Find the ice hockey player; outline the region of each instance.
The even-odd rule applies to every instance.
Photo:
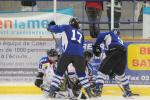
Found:
[[[55,50],[57,49],[51,49],[47,51],[47,56],[45,56],[41,58],[39,63],[37,77],[36,75],[35,85],[43,90],[44,95],[47,97],[48,97],[49,88],[50,84],[52,81],[52,79],[55,74],[54,74],[56,70],[57,67],[58,57],[59,56],[57,51]],[[64,98],[68,96],[71,97],[75,96],[71,93],[70,88],[66,88],[68,89],[65,91],[65,89],[63,93],[61,90],[63,89],[61,87],[65,87],[65,86],[67,87],[68,83],[67,85],[65,84],[61,86],[60,89],[58,89],[58,92],[60,92],[61,95],[58,94],[57,97],[58,98]],[[71,63],[68,67],[68,72],[66,74],[70,80],[72,80],[76,78],[75,72]],[[66,77],[62,78],[65,79],[65,78]]]
[[[54,25],[54,21],[50,22],[50,23],[47,30],[56,34],[59,33],[63,34],[62,40],[62,46],[63,52],[59,60],[57,69],[56,70],[55,76],[53,77],[52,82],[50,88],[49,96],[52,98],[55,97],[56,92],[60,85],[61,85],[61,81],[66,70],[67,70],[67,66],[71,63],[72,63],[76,71],[76,73],[78,77],[79,81],[81,85],[85,90],[87,93],[88,97],[92,97],[93,95],[93,93],[91,91],[90,84],[85,72],[85,61],[83,56],[84,54],[83,46],[84,40],[84,36],[80,29],[79,24],[79,20],[76,18],[71,18],[69,22],[69,25]]]
[[[106,47],[109,50],[107,51],[106,52],[106,57],[102,62],[100,66],[98,74],[96,80],[96,89],[97,87],[96,94],[98,96],[100,96],[102,91],[103,85],[106,78],[106,75],[109,75],[111,77],[115,77],[115,79],[121,83],[124,91],[124,97],[129,97],[138,94],[133,94],[129,86],[129,81],[126,75],[125,74],[125,69],[127,61],[126,49],[125,45],[124,45],[122,40],[119,38],[119,34],[120,34],[118,29],[114,29],[114,30],[107,32],[103,32],[99,34],[95,43],[93,46],[93,53],[97,56],[99,56],[101,52],[101,49],[99,45],[103,42]]]
[[[95,63],[92,58],[93,58],[93,53],[90,51],[85,51],[84,54],[85,61],[86,67],[86,72],[89,78],[90,82],[90,83],[94,84],[93,83],[95,84],[95,82],[96,78],[95,80],[98,70],[99,64],[95,64]]]
[[[42,57],[39,62],[38,71],[35,82],[35,85],[40,88],[44,88],[41,86],[46,86],[51,83],[52,77],[53,76],[57,66],[58,54],[58,52],[54,49],[49,49],[51,50],[47,50],[47,56]]]
[[[86,50],[85,52],[84,50],[84,55],[86,70],[86,74],[90,82],[91,86],[91,87],[94,91],[95,87],[96,75],[97,75],[98,69],[97,67],[100,67],[98,66],[94,63],[93,65],[93,58],[92,60],[93,56],[93,53],[90,51]],[[86,99],[86,97],[84,93],[81,88],[81,86],[78,80],[76,79],[75,81],[69,78],[69,82],[71,89],[72,87],[73,94],[77,97],[79,97],[80,92],[82,92],[82,94],[80,98],[82,99]]]

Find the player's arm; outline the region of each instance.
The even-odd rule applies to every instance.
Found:
[[[97,36],[97,38],[95,44],[95,45],[99,45],[103,42],[106,35],[107,34],[103,32],[101,33]]]
[[[95,56],[100,56],[101,52],[100,44],[103,42],[106,35],[106,33],[100,33],[97,38],[95,44],[93,46],[93,52]]]
[[[44,75],[42,67],[42,63],[41,61],[38,68],[38,72],[36,76],[35,83],[34,81],[35,86],[39,87],[40,88],[43,83],[43,77]]]
[[[51,21],[48,25],[48,26],[47,30],[51,32],[57,33],[61,33],[61,32],[65,31],[65,30],[67,26],[68,25],[55,25],[57,24],[53,21]]]

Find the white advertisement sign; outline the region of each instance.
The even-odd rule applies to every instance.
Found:
[[[143,38],[146,39],[150,39],[150,7],[146,7],[144,8],[143,19]]]
[[[46,50],[53,48],[55,48],[55,41],[52,41],[48,39],[47,40],[43,39],[43,40],[38,39],[34,40],[29,39],[27,40],[16,40],[8,39],[6,40],[0,40],[0,83],[5,82],[24,82],[33,81],[33,80],[35,77],[37,71],[39,60],[42,58],[40,57],[46,56]]]
[[[47,26],[49,22],[53,20],[55,21],[57,25],[66,24],[68,24],[70,19],[73,16],[59,13],[45,12],[15,12],[13,13],[0,13],[0,83],[15,82],[23,82],[34,81],[35,75],[37,71],[39,59],[44,56],[46,55],[46,50],[53,48],[55,48],[56,45],[54,40],[53,40],[49,38],[52,38],[51,33],[47,31]],[[64,12],[69,11],[66,9],[62,11]],[[56,39],[58,35],[57,34]]]
[[[0,13],[0,36],[3,37],[21,37],[38,38],[50,36],[50,31],[49,33],[46,29],[49,22],[53,20],[59,25],[60,24],[68,24],[69,20],[72,16],[64,14],[48,12],[21,12],[19,13]]]

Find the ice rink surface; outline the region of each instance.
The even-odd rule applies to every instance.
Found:
[[[0,100],[68,100],[66,99],[54,99],[46,98],[41,95],[0,95]],[[120,96],[103,96],[99,98],[87,99],[90,100],[150,100],[150,96],[141,96],[129,98],[124,98]]]

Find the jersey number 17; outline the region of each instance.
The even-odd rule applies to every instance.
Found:
[[[80,31],[72,30],[72,35],[71,40],[76,41],[80,44],[83,36],[82,37],[82,33],[78,32]]]

